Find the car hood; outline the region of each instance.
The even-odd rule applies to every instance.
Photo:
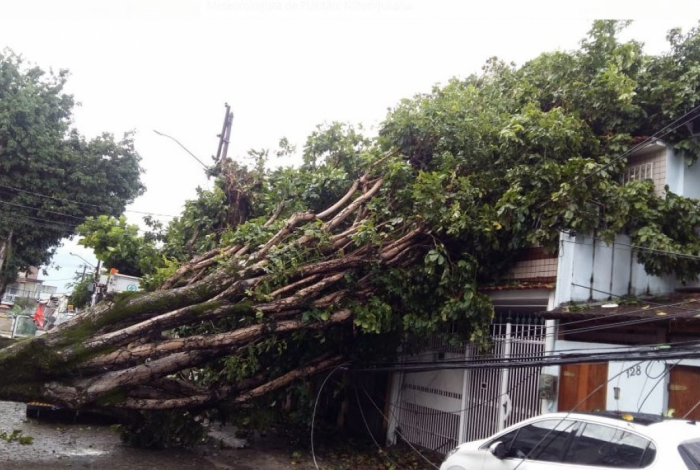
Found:
[[[460,445],[459,448],[461,450],[477,450],[477,449],[488,441],[488,439],[483,439],[481,440],[471,441]]]

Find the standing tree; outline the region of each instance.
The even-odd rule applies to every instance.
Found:
[[[45,336],[25,341],[0,351],[0,398],[23,400],[41,398],[72,407],[97,407],[114,410],[201,410],[224,403],[235,408],[281,390],[294,381],[348,361],[374,360],[396,353],[399,344],[411,345],[451,324],[464,336],[480,341],[493,312],[489,299],[478,290],[479,283],[496,279],[513,261],[515,251],[536,242],[555,250],[559,228],[571,228],[609,238],[626,228],[637,245],[696,255],[700,254],[700,204],[672,194],[658,198],[649,182],[620,183],[624,161],[614,157],[700,104],[697,75],[700,66],[700,32],[695,28],[686,36],[671,32],[671,53],[658,57],[645,55],[639,42],[620,43],[616,37],[620,22],[597,22],[578,51],[544,54],[519,68],[492,59],[481,73],[403,101],[389,113],[377,139],[369,141],[352,128],[336,125],[320,129],[306,142],[303,166],[263,172],[249,188],[226,188],[246,203],[246,217],[216,235],[216,247],[198,229],[212,222],[200,219],[214,207],[207,204],[173,226],[173,239],[188,243],[187,248],[173,258],[193,257],[169,270],[170,275],[156,292],[117,295]],[[644,259],[648,271],[690,277],[700,274],[700,262],[647,255]],[[698,159],[695,119],[665,135],[666,143],[686,152],[689,162]]]
[[[43,72],[40,68],[27,66],[22,58],[9,51],[0,53],[0,294],[8,282],[13,282],[18,271],[45,264],[50,260],[61,239],[72,236],[76,227],[88,216],[103,214],[119,215],[130,202],[144,191],[140,178],[139,156],[135,150],[131,133],[118,142],[109,133],[88,141],[70,126],[74,104],[72,95],[65,94],[63,90],[68,74],[64,69],[57,74]]]

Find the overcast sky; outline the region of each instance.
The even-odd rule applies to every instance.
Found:
[[[300,148],[306,135],[320,122],[347,121],[375,127],[396,102],[455,76],[462,77],[478,71],[491,55],[520,64],[545,51],[575,49],[595,18],[637,18],[625,35],[645,42],[648,52],[663,52],[667,30],[678,25],[686,30],[700,19],[700,2],[677,0],[644,4],[638,1],[492,1],[488,2],[397,0],[99,0],[73,1],[3,0],[0,4],[0,48],[8,47],[43,68],[71,70],[68,89],[82,105],[75,112],[75,126],[89,138],[105,131],[120,135],[125,131],[136,130],[136,146],[143,159],[147,192],[128,209],[165,214],[178,214],[185,200],[194,196],[195,187],[208,185],[200,164],[174,143],[153,133],[154,129],[174,137],[205,162],[215,153],[226,101],[235,113],[229,157],[243,156],[248,148],[274,147],[283,135]],[[46,282],[65,290],[64,284],[83,263],[73,252],[95,264],[95,257],[68,241],[54,261],[64,268],[51,270]],[[139,222],[140,215],[129,213],[130,221]]]

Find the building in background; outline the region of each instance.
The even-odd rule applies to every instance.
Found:
[[[57,287],[43,284],[44,281],[38,279],[39,269],[33,266],[28,272],[20,272],[16,281],[8,285],[0,301],[0,303],[11,307],[17,299],[29,299],[37,301],[47,300],[57,291]]]

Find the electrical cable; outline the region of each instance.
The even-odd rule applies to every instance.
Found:
[[[696,347],[671,349],[677,346],[696,346],[700,345],[698,340],[668,343],[661,346],[644,346],[623,350],[592,354],[580,353],[572,354],[567,350],[545,356],[539,354],[521,357],[495,358],[488,360],[456,360],[448,362],[441,362],[435,361],[427,362],[411,363],[400,365],[386,363],[380,366],[373,364],[363,367],[359,367],[352,370],[362,372],[395,371],[405,370],[425,372],[436,370],[492,369],[523,368],[541,366],[571,364],[590,362],[624,361],[629,357],[635,359],[645,355],[650,358],[659,358],[681,356],[687,353],[688,357],[694,357],[700,355],[700,349]]]
[[[178,140],[171,136],[158,131],[154,129],[153,128],[153,132],[160,136],[166,137],[172,140],[176,143],[182,148],[199,163],[203,167],[208,170],[210,168],[205,164],[196,156],[188,149],[181,143]]]
[[[428,364],[422,363],[410,366],[409,365],[388,367],[361,367],[350,369],[356,372],[364,372],[369,373],[403,371],[408,372],[425,372],[441,370],[458,370],[475,369],[480,370],[525,368],[539,366],[553,366],[570,364],[593,363],[601,363],[613,361],[627,361],[642,360],[642,362],[652,360],[679,359],[695,359],[700,358],[700,347],[690,349],[677,349],[640,352],[629,352],[621,351],[617,353],[580,354],[572,355],[562,354],[555,356],[546,356],[538,359],[520,360],[509,360],[485,362],[464,361],[445,364]]]
[[[700,399],[682,418],[682,419],[686,419],[694,410],[700,406]]]
[[[695,115],[686,121],[683,120],[694,114],[700,109],[700,105],[697,105],[689,111],[652,135],[611,160],[611,161],[599,168],[579,181],[573,181],[569,183],[568,191],[575,187],[584,183],[602,171],[607,169],[615,163],[665,136],[691,121],[695,119]],[[548,199],[535,209],[540,210],[555,199]],[[561,193],[566,195],[566,192]]]
[[[335,372],[343,368],[349,364],[349,362],[346,362],[337,366],[331,370],[322,383],[315,400],[312,415],[310,435],[312,459],[317,470],[320,470],[316,458],[314,444],[314,430],[315,418],[317,410],[318,403],[323,389],[328,381]]]
[[[40,223],[70,227],[74,227],[74,223],[65,221],[55,220],[49,220],[45,218],[37,217],[24,214],[9,214],[0,212],[0,217],[4,217],[9,220],[24,219],[34,221]]]
[[[694,299],[666,304],[656,303],[652,301],[645,301],[645,303],[656,304],[655,309],[672,307],[684,309],[687,311],[674,314],[654,317],[645,317],[607,325],[599,325],[567,330],[568,334],[592,331],[596,331],[609,328],[615,328],[621,326],[627,326],[655,321],[664,321],[676,318],[680,318],[694,314],[700,313],[700,310],[687,308],[683,307],[683,305],[697,301]],[[599,321],[602,319],[607,320],[611,318],[646,312],[649,308],[642,308],[640,309],[616,313],[598,317],[571,321],[565,324],[568,326],[575,324],[585,323]],[[592,289],[605,294],[616,297],[622,297],[622,296],[603,291],[596,289]],[[558,334],[557,332],[545,334],[542,339],[545,339],[550,336],[554,336]],[[629,350],[630,346],[618,346],[619,349]],[[588,287],[573,283],[571,284],[579,287],[588,288]],[[374,364],[394,364],[395,362],[376,363]],[[438,363],[450,362],[452,360],[443,360]],[[539,325],[532,328],[541,328]],[[683,343],[694,343],[694,341]],[[645,348],[650,346],[641,346]],[[427,354],[435,354],[432,352]]]
[[[437,466],[426,457],[417,449],[397,430],[394,430],[404,441],[410,447],[424,460],[430,465],[438,470],[440,468]],[[376,403],[369,394],[362,383],[362,388],[365,394],[370,401],[383,418],[388,421],[387,417],[380,409]]]
[[[363,408],[360,402],[359,397],[356,386],[353,386],[354,391],[358,407],[363,421],[366,429],[372,440],[379,450],[382,452],[382,447],[377,441],[372,432],[366,419]],[[384,452],[384,456],[389,460],[394,467],[400,469],[404,470],[404,467],[400,465],[389,456],[388,453]]]
[[[570,334],[602,330],[616,328],[623,326],[631,326],[659,321],[667,321],[671,319],[687,317],[691,315],[696,316],[700,310],[692,309],[687,309],[687,311],[664,316],[646,317],[630,320],[617,322],[610,324],[591,326],[567,330],[566,333]],[[644,312],[648,309],[642,308],[643,309],[634,310],[591,319],[586,319],[567,323],[567,325],[585,322],[598,321],[602,319],[608,319],[612,317],[629,315],[635,313]],[[692,300],[668,304],[661,304],[654,308],[677,307],[694,301]],[[453,362],[463,363],[465,361],[461,360],[444,360],[433,363],[443,364]],[[554,336],[558,334],[557,332],[545,334],[543,340],[550,336]],[[630,346],[621,346],[620,348],[626,351],[630,351]],[[382,363],[375,363],[375,365],[384,364],[395,364],[395,362],[386,362]],[[644,345],[639,348],[649,348],[649,345]],[[419,364],[426,364],[426,362],[422,362]],[[523,357],[518,358],[523,360]]]
[[[11,215],[0,213],[0,217],[9,222],[15,222],[24,223],[28,225],[54,229],[59,229],[74,232],[77,224],[76,225],[70,224],[66,222],[54,221],[26,215]],[[150,232],[139,227],[137,230],[140,233],[148,233]]]
[[[656,380],[656,382],[652,387],[640,404],[638,399],[638,412],[640,412],[645,403],[655,389],[664,377],[671,373],[672,369],[681,363],[683,359],[679,359],[677,362],[669,367],[667,363],[664,371],[655,378],[652,378],[652,380]],[[652,362],[648,362],[645,371],[646,376],[645,381],[645,387],[646,385],[646,379],[650,378],[651,378],[648,372],[648,368],[651,363]],[[644,388],[643,386],[642,392]],[[641,393],[640,396],[641,399]]]
[[[626,371],[622,370],[617,374],[609,379],[603,382],[587,395],[560,419],[560,422],[564,422],[576,409],[584,403],[592,396],[609,383],[620,375]],[[515,466],[513,470],[517,470],[530,456],[549,436],[556,428],[556,426],[547,432],[533,448],[529,451],[527,455],[523,457],[521,461]],[[645,361],[640,361],[635,365],[640,365]]]
[[[448,359],[437,361],[422,361],[418,362],[394,361],[388,361],[372,363],[369,365],[378,368],[385,368],[393,366],[395,371],[397,366],[400,368],[411,369],[435,365],[449,365],[456,364],[460,365],[477,364],[496,364],[500,362],[527,361],[538,361],[544,357],[540,354],[526,355],[513,355],[507,358],[492,356],[484,358],[470,359]],[[684,341],[663,343],[655,345],[626,346],[620,346],[607,348],[605,354],[610,357],[616,355],[620,355],[658,351],[661,348],[669,348],[679,346],[696,346],[700,344],[700,340],[688,340]],[[579,348],[580,349],[564,350],[558,351],[557,355],[545,356],[551,359],[557,357],[566,357],[589,356],[585,354],[576,354],[571,351],[583,351],[587,352],[591,349]],[[607,328],[613,328],[618,326],[622,321],[609,326],[603,325],[600,326]],[[651,318],[659,321],[668,319],[670,316]],[[580,330],[571,330],[575,332]]]
[[[102,209],[106,209],[109,211],[114,210],[111,207],[102,205],[91,204],[69,199],[59,198],[35,192],[26,190],[11,186],[0,184],[0,188],[1,187],[24,193],[32,195],[38,197],[76,204],[80,205]],[[169,217],[173,218],[177,216],[143,211],[127,210],[122,211],[125,212],[136,213],[138,214]]]
[[[700,261],[700,256],[687,254],[666,250],[662,250],[630,244],[619,242],[612,242],[613,245],[623,246],[631,248],[634,248],[627,251],[634,252],[634,249],[649,251],[658,254],[690,259],[696,261]],[[561,240],[565,243],[576,244],[584,246],[586,245],[585,243],[568,240]],[[607,241],[595,237],[591,237],[592,240],[599,241],[607,243]],[[560,231],[565,232],[564,229]]]
[[[655,346],[653,345],[643,345],[639,346],[621,345],[616,346],[607,346],[605,350],[627,350],[639,348],[647,348]],[[561,352],[571,353],[578,352],[589,352],[591,348],[571,348]],[[435,355],[435,350],[429,352],[410,355],[411,359]],[[666,344],[674,344],[676,345],[683,344],[687,345],[692,344],[700,344],[700,339],[696,340],[691,340],[673,343],[663,343]],[[429,363],[440,363],[453,361],[458,359],[442,359],[444,360],[432,361],[423,361]],[[542,357],[538,355],[535,354],[531,355],[514,355],[510,356],[519,358],[526,357]],[[378,362],[372,364],[395,364],[401,361],[389,361],[387,362]],[[493,354],[488,354],[483,356],[485,358],[489,358],[491,357],[496,358],[500,356]],[[542,339],[546,339],[547,335],[540,335]],[[411,362],[422,363],[422,361],[413,361]]]
[[[5,201],[0,200],[0,204],[4,204],[32,210],[44,212],[63,216],[83,221],[84,218],[64,213],[40,208],[33,207],[11,202]]]

